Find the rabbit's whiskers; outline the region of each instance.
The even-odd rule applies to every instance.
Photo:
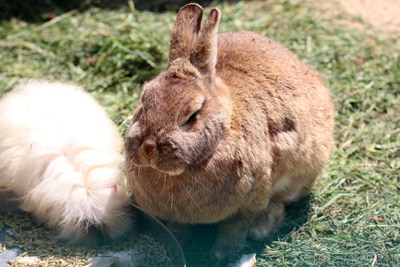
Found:
[[[198,203],[193,197],[190,191],[190,189],[189,191],[185,185],[184,183],[183,186],[187,194],[192,201],[197,207],[202,214],[203,212],[203,210]]]
[[[174,197],[174,190],[170,190],[170,209],[174,208],[173,207]],[[168,176],[171,184],[171,189],[172,187],[172,178],[169,174]]]
[[[192,178],[192,180],[201,186],[210,193],[212,192],[207,186],[200,181],[201,180],[196,177],[197,176],[192,175],[188,172],[186,172],[187,175]]]

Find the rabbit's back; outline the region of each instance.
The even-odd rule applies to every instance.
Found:
[[[218,34],[218,58],[216,68],[217,75],[230,87],[231,97],[238,101],[238,106],[240,106],[240,98],[250,98],[257,99],[261,98],[265,105],[280,107],[289,107],[286,109],[302,109],[304,113],[307,106],[312,107],[316,105],[322,106],[328,103],[329,108],[333,110],[328,89],[324,87],[323,83],[318,75],[311,69],[300,61],[291,51],[272,40],[253,32],[238,32],[234,33]],[[323,103],[317,104],[314,102],[324,101]],[[318,101],[313,101],[316,97]]]
[[[291,52],[274,41],[253,32],[238,32],[218,35],[218,58],[216,68],[216,75],[227,85],[233,104],[233,117],[232,127],[246,126],[247,130],[242,128],[232,132],[243,133],[243,145],[254,143],[269,149],[268,153],[272,156],[271,179],[274,186],[273,192],[280,198],[291,200],[300,197],[301,191],[293,188],[293,193],[286,189],[302,185],[312,186],[306,181],[293,179],[293,174],[299,177],[316,177],[328,159],[333,143],[334,110],[329,91],[315,72],[304,64]],[[261,149],[254,147],[249,149]]]
[[[218,35],[218,58],[216,67],[218,75],[223,75],[228,71],[236,71],[248,77],[252,77],[258,84],[262,83],[266,80],[274,80],[277,82],[289,82],[296,83],[303,79],[308,79],[303,75],[310,71],[308,67],[301,63],[297,57],[286,48],[275,41],[254,32],[245,32],[222,33]],[[310,81],[316,77],[309,77]]]

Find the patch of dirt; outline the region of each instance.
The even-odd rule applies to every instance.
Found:
[[[339,2],[343,8],[353,15],[360,16],[364,20],[368,22],[375,27],[380,30],[387,32],[393,31],[399,33],[400,31],[400,0],[339,0]]]

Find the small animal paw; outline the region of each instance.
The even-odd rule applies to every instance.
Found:
[[[236,238],[234,233],[232,233],[232,236],[228,238],[218,238],[216,241],[212,250],[213,254],[216,258],[220,260],[223,259],[230,254],[239,252],[243,250],[245,244],[245,240],[240,240]]]
[[[263,225],[253,225],[249,230],[249,236],[251,239],[259,241],[264,240],[270,236],[271,236],[273,232],[267,227]]]
[[[270,202],[270,203],[266,210],[265,210],[255,218],[249,230],[248,236],[255,240],[263,240],[269,237],[275,233],[283,222],[285,215],[285,207],[283,202]]]

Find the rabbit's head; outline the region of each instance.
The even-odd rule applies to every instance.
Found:
[[[151,167],[159,171],[173,175],[181,174],[188,168],[195,166],[212,155],[220,142],[227,134],[230,121],[230,105],[226,96],[215,90],[216,82],[215,69],[217,54],[217,29],[220,17],[220,11],[214,8],[201,28],[202,8],[194,4],[183,7],[176,20],[173,30],[167,69],[145,85],[141,97],[141,102],[134,115],[133,122],[126,133],[126,140],[127,160],[139,167]]]

